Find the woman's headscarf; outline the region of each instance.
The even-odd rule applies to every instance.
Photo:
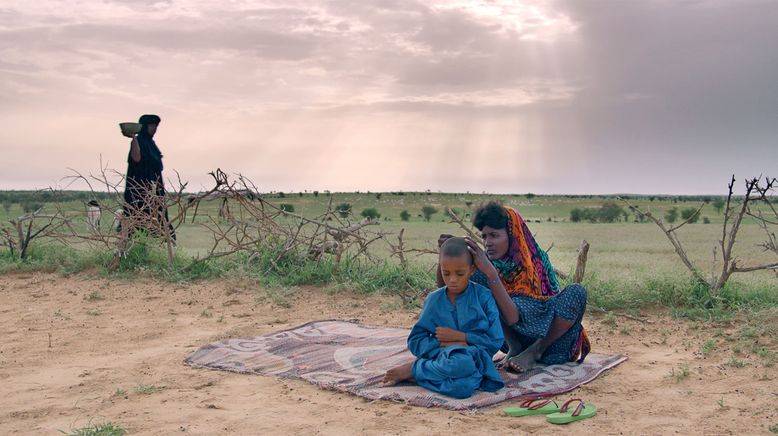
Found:
[[[160,178],[159,174],[163,171],[163,167],[162,160],[163,156],[160,150],[156,144],[152,136],[148,132],[148,124],[159,124],[161,120],[159,116],[152,114],[144,114],[139,118],[139,122],[141,125],[141,129],[137,136],[137,139],[140,147],[147,151],[144,154],[149,162],[144,163],[152,173],[151,179],[155,179]]]
[[[559,285],[556,275],[545,251],[540,248],[522,218],[516,210],[510,207],[504,206],[509,221],[507,227],[509,246],[507,254],[501,259],[491,261],[497,269],[509,295],[522,295],[538,299],[546,299],[559,293]]]

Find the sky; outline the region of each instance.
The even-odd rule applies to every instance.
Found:
[[[4,0],[0,5],[0,189],[84,188],[62,177],[99,172],[101,165],[124,173],[130,141],[119,133],[118,122],[135,120],[143,113],[156,113],[163,119],[155,138],[164,155],[165,177],[181,176],[190,191],[211,188],[209,173],[217,168],[249,177],[261,191],[421,191],[562,194],[724,194],[732,173],[739,179],[778,172],[778,2],[741,0],[593,1],[589,0],[475,1],[449,0],[220,1],[190,0]]]

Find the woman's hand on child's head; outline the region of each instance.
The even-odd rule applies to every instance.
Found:
[[[465,333],[450,328],[442,327],[437,327],[435,331],[435,336],[438,341],[442,343],[447,342],[466,342],[466,337]]]
[[[484,273],[488,278],[492,278],[491,273],[497,274],[496,269],[491,262],[485,252],[474,240],[469,237],[465,237],[468,248],[473,257],[473,261],[477,269]]]

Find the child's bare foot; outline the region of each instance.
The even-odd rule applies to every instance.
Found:
[[[540,340],[538,340],[522,352],[515,356],[505,359],[507,360],[506,364],[508,368],[518,373],[521,373],[529,370],[539,365],[539,360],[544,352],[540,347]]]
[[[384,377],[383,382],[383,386],[392,386],[397,384],[403,381],[411,380],[413,378],[412,371],[412,366],[413,362],[398,366],[387,371]]]

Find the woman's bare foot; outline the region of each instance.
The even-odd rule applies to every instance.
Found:
[[[384,377],[383,382],[383,386],[392,386],[397,384],[403,381],[408,381],[413,380],[412,369],[413,362],[398,366],[387,371]]]
[[[510,360],[521,353],[521,348],[516,348],[514,349],[510,349],[499,361],[495,362],[497,368],[504,368],[508,367]]]
[[[506,363],[508,368],[518,373],[521,373],[529,370],[539,365],[539,360],[542,356],[544,350],[540,346],[540,340],[538,340],[521,353],[508,359]]]

